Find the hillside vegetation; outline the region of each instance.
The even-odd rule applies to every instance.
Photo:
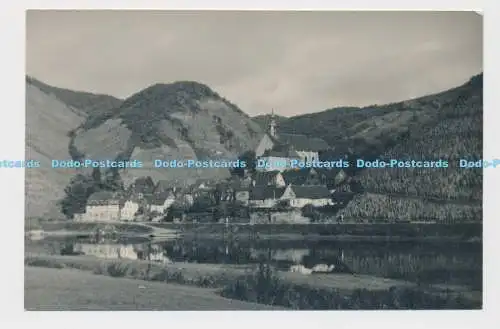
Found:
[[[70,90],[68,89],[60,88],[48,85],[32,77],[26,77],[26,82],[36,87],[45,93],[53,96],[67,105],[80,110],[88,114],[92,114],[112,112],[115,109],[121,104],[122,100],[119,99],[112,96],[100,94],[95,94],[87,92]]]
[[[68,131],[77,127],[84,122],[86,117],[84,113],[68,106],[59,100],[52,94],[48,94],[27,80],[26,91],[26,145],[25,156],[27,160],[40,160],[41,168],[25,169],[25,217],[61,217],[57,201],[64,196],[64,189],[75,172],[67,169],[51,169],[51,159],[70,159],[68,148],[69,142]]]
[[[224,159],[234,159],[245,150],[254,148],[262,134],[260,126],[254,123],[246,114],[205,85],[189,81],[182,81],[169,84],[155,84],[129,97],[112,113],[103,113],[91,116],[75,133],[73,144],[78,153],[93,159],[132,159],[141,161],[150,166],[154,159],[172,160],[217,158]],[[144,168],[127,170],[123,172],[124,181],[129,184],[134,177],[150,176],[155,180],[191,180],[199,178],[225,178],[230,174],[228,169],[188,169],[178,168],[174,170]]]
[[[483,90],[482,73],[461,86],[441,93],[408,101],[381,106],[372,106],[364,108],[341,108],[279,120],[280,132],[297,132],[320,137],[326,140],[335,149],[321,156],[325,159],[334,159],[347,153],[352,160],[358,159],[449,160],[450,168],[414,168],[389,169],[373,168],[354,171],[354,179],[356,196],[340,213],[347,217],[366,218],[380,218],[389,220],[402,219],[475,220],[482,219],[482,169],[458,169],[458,159],[463,158],[473,160],[482,158]],[[258,121],[264,122],[265,118],[259,116]]]

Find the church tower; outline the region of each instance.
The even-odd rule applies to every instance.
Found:
[[[274,112],[274,108],[272,111],[270,124],[269,127],[269,135],[274,138],[276,137],[276,124]]]

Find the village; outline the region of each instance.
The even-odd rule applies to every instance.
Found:
[[[310,221],[309,217],[303,215],[303,209],[324,208],[333,208],[336,204],[334,194],[338,186],[347,180],[348,176],[342,168],[314,168],[290,169],[285,166],[268,166],[260,168],[248,168],[224,180],[199,180],[189,185],[182,181],[159,181],[155,183],[150,177],[138,177],[124,192],[96,191],[88,198],[84,213],[76,214],[74,219],[78,221],[174,221],[206,221],[211,222],[230,221],[303,223]],[[276,123],[273,115],[267,131],[254,151],[255,159],[269,163],[287,163],[294,159],[305,161],[319,160],[319,153],[329,149],[329,145],[321,139],[295,134],[277,134]]]

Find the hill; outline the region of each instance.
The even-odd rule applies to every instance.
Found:
[[[26,82],[36,87],[45,93],[53,96],[69,106],[79,109],[88,114],[93,114],[111,111],[119,107],[122,101],[119,99],[112,96],[100,94],[96,94],[80,91],[75,91],[48,85],[32,77],[26,77]]]
[[[359,108],[338,108],[316,113],[278,120],[282,132],[294,132],[321,137],[334,147],[334,151],[322,155],[323,159],[334,159],[347,153],[352,160],[358,159],[448,160],[451,166],[445,169],[417,168],[385,169],[373,168],[353,171],[354,178],[351,185],[345,188],[355,194],[354,198],[341,213],[347,217],[391,219],[407,219],[474,220],[482,218],[482,170],[465,170],[457,167],[458,158],[482,159],[482,128],[483,124],[482,83],[483,76],[480,74],[461,86],[437,94],[397,103]]]
[[[72,143],[77,153],[92,159],[129,159],[138,160],[150,166],[153,159],[202,159],[211,158],[234,159],[245,150],[255,147],[262,132],[259,125],[255,124],[246,114],[205,85],[190,81],[180,81],[168,84],[155,84],[127,98],[115,111],[90,115],[84,124],[76,130]],[[125,183],[130,183],[135,177],[150,176],[155,180],[185,180],[201,178],[226,178],[230,172],[226,169],[188,169],[178,168],[173,170],[144,168],[126,170],[121,173]]]
[[[69,130],[77,127],[86,120],[86,114],[80,110],[70,107],[59,100],[55,96],[40,89],[37,85],[32,83],[33,80],[26,79],[26,146],[25,155],[26,159],[37,160],[41,162],[41,168],[31,169],[25,169],[25,217],[39,217],[43,216],[54,217],[60,217],[59,209],[56,205],[57,201],[64,196],[64,189],[75,172],[65,169],[51,169],[51,159],[69,159],[68,147],[70,140],[68,136]]]

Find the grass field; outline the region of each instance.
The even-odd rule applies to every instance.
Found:
[[[198,287],[223,288],[232,285],[253,272],[253,269],[248,266],[211,264],[177,263],[167,265],[151,264],[146,261],[122,260],[118,263],[114,260],[99,259],[85,256],[53,256],[32,254],[25,256],[25,265],[47,268],[84,270],[98,274],[120,278],[130,278],[173,283]],[[422,286],[402,280],[397,280],[366,275],[326,274],[318,274],[313,277],[297,273],[281,272],[277,274],[277,279],[285,285],[299,286],[306,291],[336,291],[335,294],[350,295],[359,291],[367,291],[375,293],[381,293],[395,288],[415,290],[423,290],[434,295],[442,295],[448,298],[455,298],[452,296],[461,296],[471,301],[475,305],[480,305],[482,300],[482,291],[471,291],[465,287],[450,285],[428,285]],[[302,291],[301,295],[309,294]]]
[[[53,269],[34,267],[25,267],[25,309],[41,311],[84,310],[146,310],[150,311],[157,310],[271,310],[280,308],[228,299],[218,296],[213,290],[187,286],[121,278],[119,279],[98,275],[76,270],[64,269]]]

